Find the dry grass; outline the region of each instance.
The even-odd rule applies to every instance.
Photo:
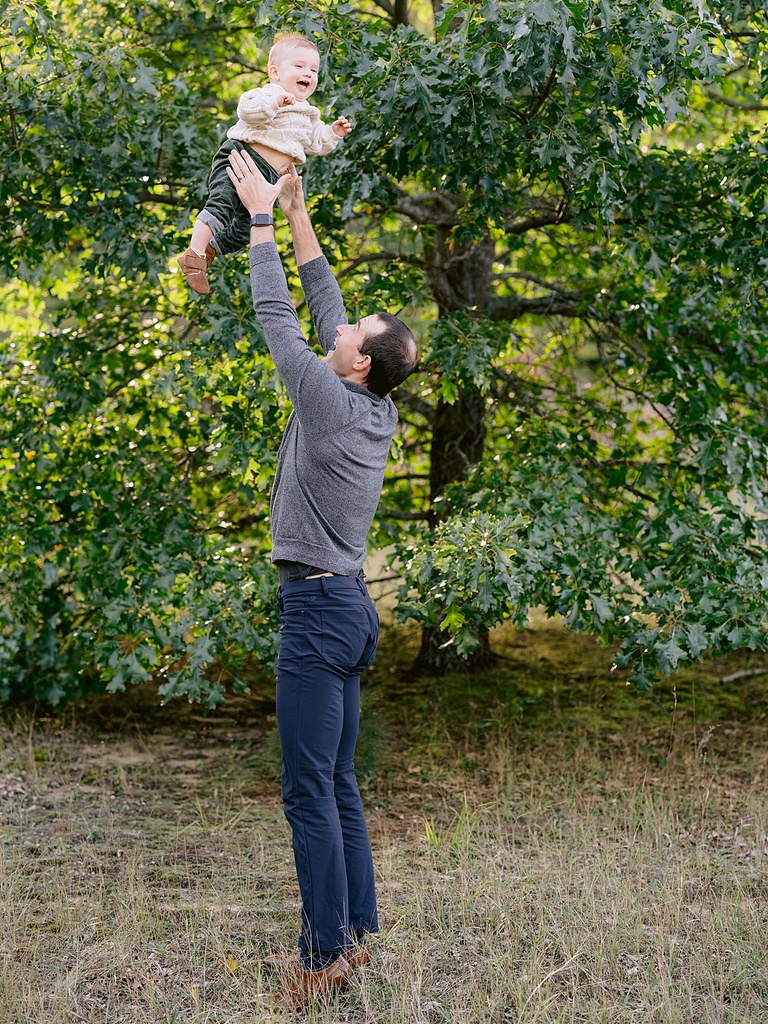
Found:
[[[758,701],[758,713],[725,700],[720,713],[704,723],[679,703],[666,717],[648,704],[631,714],[597,700],[601,713],[588,716],[588,687],[608,686],[604,656],[591,650],[539,694],[537,673],[504,677],[526,714],[518,715],[498,676],[490,689],[459,679],[420,703],[418,689],[383,672],[368,700],[367,794],[384,926],[371,967],[358,972],[353,991],[308,1013],[309,1021],[358,1024],[620,1022],[666,1023],[768,1022],[768,814],[765,797],[768,750],[759,688],[741,692],[740,701]],[[293,946],[298,910],[288,831],[279,806],[274,735],[267,697],[259,695],[206,720],[186,710],[148,716],[127,701],[102,722],[98,702],[60,720],[18,717],[0,731],[2,842],[0,846],[0,1024],[229,1024],[286,1019],[275,1009],[257,962],[268,951]],[[553,634],[548,639],[548,679],[553,673]],[[527,638],[524,662],[536,662]]]

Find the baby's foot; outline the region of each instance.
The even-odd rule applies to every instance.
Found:
[[[203,257],[190,248],[177,258],[177,262],[187,282],[194,291],[202,295],[207,295],[210,290],[206,272],[215,257],[214,251],[208,246]]]

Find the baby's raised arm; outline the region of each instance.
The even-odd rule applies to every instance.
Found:
[[[292,105],[296,102],[294,97],[287,92],[279,93],[272,89],[258,88],[247,91],[241,97],[237,109],[237,117],[247,124],[256,126],[261,125],[274,119],[279,109],[284,106]]]

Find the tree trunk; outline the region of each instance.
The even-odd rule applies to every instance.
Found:
[[[444,513],[441,502],[434,503],[449,484],[465,479],[471,467],[482,458],[485,439],[485,399],[476,387],[463,387],[453,405],[438,400],[433,413],[430,461],[430,525],[435,526]],[[452,246],[448,229],[437,229],[426,252],[431,288],[438,305],[439,315],[474,307],[485,308],[489,297],[495,246],[489,235],[467,246]],[[478,644],[468,658],[461,657],[450,643],[446,644],[449,636],[436,625],[423,627],[420,650],[412,669],[418,674],[443,675],[453,671],[474,671],[488,666],[494,660],[486,629],[477,635]]]
[[[435,505],[435,499],[442,495],[447,485],[466,478],[471,467],[481,459],[483,453],[485,437],[485,401],[478,389],[462,389],[453,405],[439,400],[432,415],[432,437],[430,455],[430,525],[434,527],[443,515],[440,501]]]
[[[407,26],[409,23],[408,0],[394,0],[393,6],[392,23],[393,30],[402,25]]]
[[[442,676],[457,672],[474,673],[490,667],[495,664],[496,656],[490,647],[488,630],[484,630],[477,636],[478,644],[467,657],[460,657],[454,646],[448,642],[448,635],[437,625],[422,627],[421,648],[410,670],[416,675]]]

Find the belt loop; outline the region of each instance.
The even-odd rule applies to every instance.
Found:
[[[327,582],[328,577],[324,576],[320,576],[319,579],[324,596],[327,597],[329,596],[329,592]]]

